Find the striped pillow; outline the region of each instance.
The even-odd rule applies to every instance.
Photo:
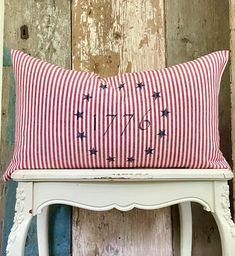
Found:
[[[4,180],[10,179],[12,172],[17,169],[98,168],[230,168],[219,148],[218,113],[218,93],[222,74],[228,60],[229,51],[218,51],[188,62],[163,69],[123,74],[105,78],[100,77],[96,74],[81,71],[67,70],[32,57],[18,50],[12,50],[13,67],[16,81],[16,124],[14,156],[4,175]]]

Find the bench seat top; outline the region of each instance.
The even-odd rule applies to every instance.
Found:
[[[75,181],[98,181],[96,180],[105,181],[151,181],[156,180],[165,181],[184,180],[229,180],[233,178],[233,174],[232,171],[225,169],[162,169],[152,169],[135,168],[131,169],[49,169],[19,170],[15,171],[12,175],[13,180],[20,181],[60,181],[60,182],[64,181],[68,182]]]

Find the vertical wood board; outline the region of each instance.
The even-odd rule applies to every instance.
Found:
[[[0,112],[1,114],[2,98],[2,82],[3,60],[3,42],[4,26],[4,6],[5,8],[4,0],[2,0],[0,4]],[[1,115],[0,117],[0,139],[1,137]]]
[[[224,49],[229,49],[229,38],[230,34],[229,25],[229,2],[226,0],[195,0],[191,1],[183,0],[176,1],[172,0],[166,0],[166,18],[167,62],[167,66],[190,60],[214,51]],[[220,123],[221,149],[228,162],[232,165],[231,153],[232,149],[231,142],[231,130],[230,89],[229,64],[224,73],[220,89],[220,109],[219,113]]]
[[[4,43],[7,48],[13,48],[20,49],[30,54],[34,57],[38,57],[63,67],[70,68],[71,64],[71,51],[70,10],[70,6],[69,1],[53,0],[23,0],[19,1],[15,0],[5,0],[5,24]],[[28,38],[22,39],[21,30],[22,26],[26,26],[28,29]]]
[[[11,60],[6,61],[6,57],[5,53],[8,52],[4,49],[3,78],[3,80],[2,95],[3,93],[1,113],[2,119],[1,129],[2,133],[1,140],[1,153],[0,151],[1,159],[1,170],[5,169],[5,163],[10,161],[11,157],[11,153],[8,152],[13,152],[14,132],[14,126],[15,104],[15,92],[14,79],[11,66]],[[1,182],[1,216],[2,227],[1,231],[3,231],[3,226],[5,230],[5,228],[8,224],[9,215],[7,214],[8,218],[6,222],[4,222],[4,211],[6,214],[7,210],[6,207],[10,207],[12,209],[10,215],[13,219],[14,209],[14,203],[15,197],[14,192],[16,183],[11,182],[6,185],[2,180]],[[1,242],[3,239],[3,245],[1,251],[3,250],[3,256],[5,252],[4,252],[6,244],[5,236],[1,238]],[[8,201],[5,202],[6,194],[7,194]],[[11,188],[12,193],[9,194],[9,188]]]
[[[165,0],[165,7],[166,31],[167,66],[191,60],[216,50],[225,49],[229,49],[229,2],[226,0],[195,0],[191,1],[185,0]],[[219,233],[215,222],[211,214],[204,212],[201,206],[193,204],[193,256],[210,255],[217,256],[221,256],[221,247]],[[220,123],[221,149],[229,163],[232,164],[231,157],[231,136],[230,113],[230,95],[229,72],[228,66],[224,74],[220,90],[220,109],[219,113]],[[173,225],[179,225],[177,219],[173,219]]]
[[[72,54],[73,66],[82,70],[91,71],[95,72],[103,76],[113,75],[119,73],[132,72],[154,68],[160,68],[165,66],[165,41],[164,18],[164,13],[163,0],[139,0],[134,3],[124,0],[104,0],[100,1],[90,0],[74,0],[72,10]]]
[[[70,5],[68,1],[52,0],[24,0],[20,1],[12,0],[5,0],[5,26],[4,43],[5,47],[20,49],[30,54],[35,57],[39,57],[46,60],[64,67],[69,68],[71,63],[71,46]],[[14,111],[15,91],[14,78],[12,72],[9,51],[4,51],[4,82],[3,89],[2,128],[1,153],[1,172],[3,172],[8,165],[13,152],[14,140],[14,122],[15,118]],[[51,255],[70,255],[70,207],[55,206],[51,208],[50,229],[50,251]],[[2,255],[5,255],[5,250],[8,236],[13,220],[16,183],[8,182],[6,189],[4,228],[3,241],[3,251]],[[35,219],[34,219],[28,234],[26,245],[25,255],[38,255],[37,248]],[[60,225],[52,225],[55,218],[59,221]]]
[[[95,256],[117,256],[121,255],[130,256],[141,256],[146,255],[157,256],[172,256],[171,247],[169,249],[170,235],[166,235],[166,233],[171,233],[171,225],[170,214],[164,214],[160,211],[152,210],[148,210],[148,215],[145,210],[135,209],[127,212],[123,212],[116,210],[112,210],[105,212],[96,212],[80,210],[81,211],[74,211],[73,220],[73,241],[77,242],[73,246],[73,255]]]
[[[232,155],[233,165],[235,166],[235,118],[235,2],[234,0],[230,0],[230,45],[231,53],[230,51],[231,63],[230,69],[231,93],[231,113],[232,131]],[[234,195],[235,195],[235,178],[233,181],[233,194]],[[235,213],[235,202],[233,195],[233,204],[234,213]],[[235,214],[234,217],[235,219]]]
[[[4,20],[4,1],[1,1],[0,6],[0,113],[3,111],[1,111],[2,105],[2,85],[3,67],[3,38]],[[3,209],[4,199],[4,195],[3,197],[4,191],[4,183],[3,185],[1,181],[0,183],[0,230],[4,229],[3,228],[3,215],[4,207]],[[0,232],[0,253],[2,250],[2,232]],[[1,140],[1,129],[2,117],[0,114],[0,138]]]
[[[121,73],[161,68],[165,66],[165,39],[164,16],[164,7],[163,0],[138,0],[134,2],[123,0],[113,1],[115,0],[74,0],[72,10],[72,56],[73,68],[95,72],[101,76],[109,76]],[[95,212],[79,209],[74,209],[72,227],[73,246],[72,250],[74,256],[79,255],[90,256],[94,255],[111,256],[141,256],[145,254],[149,256],[157,255],[162,256],[172,256],[172,245],[171,222],[170,208],[164,208],[164,209],[152,211],[145,211],[135,209],[129,212],[120,212],[116,210],[112,210],[108,212]]]

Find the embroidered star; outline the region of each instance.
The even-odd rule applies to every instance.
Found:
[[[88,151],[90,151],[90,155],[96,155],[96,154],[98,151],[94,148],[93,148]]]
[[[141,81],[139,84],[138,82],[136,88],[138,88],[143,89],[141,88],[145,86]]]
[[[86,136],[84,132],[78,132],[77,138],[79,138],[81,139],[82,142],[85,137],[86,139]]]
[[[170,113],[167,109],[166,107],[165,109],[161,111],[162,113],[162,118],[164,116],[168,117],[169,112]]]
[[[156,100],[156,99],[161,97],[160,94],[160,92],[154,92],[152,96],[155,100]]]
[[[123,87],[124,89],[124,84],[120,84],[118,87],[118,88],[120,91]]]
[[[84,94],[83,93],[84,97],[83,99],[88,101],[89,103],[89,100],[93,97],[88,94]]]
[[[73,115],[77,116],[77,119],[82,118],[83,118],[83,112],[79,112],[79,111]]]
[[[157,135],[161,136],[159,137],[161,138],[165,136],[167,136],[165,130],[162,131],[161,129]]]
[[[134,157],[128,157],[127,160],[127,162],[133,162],[135,160]]]
[[[154,150],[153,148],[148,147],[145,151],[147,156],[148,155],[150,155],[148,154],[152,155]]]
[[[110,162],[111,162],[115,161],[115,157],[109,156],[106,160]]]
[[[100,88],[105,89],[109,87],[105,84],[101,83],[101,84]]]

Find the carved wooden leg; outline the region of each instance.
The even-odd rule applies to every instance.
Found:
[[[179,203],[180,222],[180,255],[183,256],[191,256],[192,250],[192,220],[191,203],[189,202]]]
[[[24,256],[24,252],[25,244],[26,239],[29,226],[32,219],[32,183],[30,182],[19,182],[16,194],[15,215],[14,219],[14,223],[11,230],[8,240],[7,248],[6,253],[7,256]]]
[[[219,182],[215,182],[215,211],[212,213],[215,219],[219,229],[221,239],[222,247],[222,255],[225,256],[234,256],[235,254],[235,225],[233,221],[232,220],[230,209],[229,194],[229,187],[226,182],[221,182],[217,181]]]
[[[42,256],[49,256],[49,252],[48,235],[48,218],[49,208],[48,206],[43,208],[41,213],[37,215],[37,229],[38,245],[39,255]]]

